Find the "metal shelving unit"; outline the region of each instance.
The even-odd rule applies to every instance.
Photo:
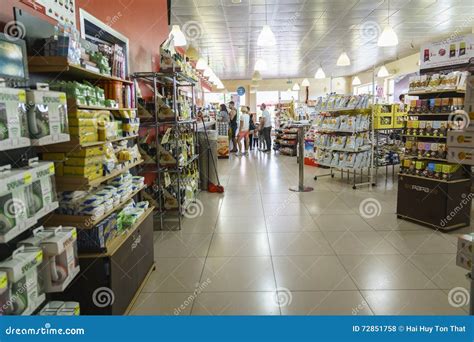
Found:
[[[152,187],[154,194],[153,198],[157,205],[157,215],[160,221],[160,229],[163,229],[164,216],[169,213],[177,212],[178,228],[181,231],[182,216],[185,212],[189,203],[185,203],[182,197],[182,193],[184,182],[183,171],[194,163],[198,163],[197,169],[199,173],[199,144],[197,135],[198,127],[196,119],[196,112],[194,88],[197,81],[179,72],[164,73],[156,72],[138,72],[131,75],[137,87],[137,82],[144,82],[149,84],[152,91],[153,101],[153,109],[151,118],[141,118],[141,127],[151,128],[155,130],[156,158],[156,163],[147,162],[146,166],[155,166],[155,170],[148,170],[143,172],[157,174],[156,185]],[[175,165],[168,167],[161,166],[160,161],[162,153],[158,147],[161,145],[160,134],[165,128],[171,128],[173,133],[170,143],[174,145],[171,152],[176,161]],[[179,165],[180,135],[185,128],[192,130],[193,134],[194,153],[183,165]],[[167,173],[176,175],[176,197],[178,204],[177,210],[166,209],[164,203],[164,190],[166,186]],[[163,96],[166,94],[171,94],[171,108],[174,114],[174,120],[160,121],[158,116],[159,110],[158,96]],[[181,111],[179,99],[179,94],[185,86],[191,88],[191,104],[190,118],[180,120],[180,115]],[[138,103],[137,95],[138,91],[135,91],[135,103]],[[197,193],[195,192],[191,202],[195,201]]]

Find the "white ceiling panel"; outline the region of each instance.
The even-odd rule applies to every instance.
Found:
[[[389,60],[408,55],[418,51],[420,44],[445,38],[462,27],[464,32],[470,29],[465,25],[466,17],[474,15],[474,0],[390,0],[390,10],[387,0],[245,0],[239,1],[225,0],[171,0],[171,22],[185,28],[197,28],[199,33],[192,43],[199,48],[202,56],[209,57],[212,66],[221,79],[251,78],[256,58],[263,57],[272,67],[262,73],[264,78],[291,78],[312,76],[321,62],[327,75],[340,76],[350,75],[365,70]],[[400,44],[394,48],[379,48],[376,44],[377,38],[386,24],[388,15],[398,35]],[[266,23],[270,25],[278,42],[275,47],[263,49],[257,46],[257,38],[262,28]],[[347,52],[352,62],[352,66],[340,68],[335,65],[338,56],[343,50]]]

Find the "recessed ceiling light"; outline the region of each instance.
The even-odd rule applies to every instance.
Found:
[[[232,4],[241,4],[242,2],[242,0],[231,0]]]

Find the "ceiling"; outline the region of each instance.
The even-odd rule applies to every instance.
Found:
[[[389,12],[387,0],[267,0],[265,5],[265,0],[241,0],[239,4],[234,4],[235,0],[171,0],[171,23],[180,25],[187,38],[199,49],[202,56],[209,57],[211,67],[221,79],[251,79],[256,58],[262,57],[267,61],[268,67],[262,74],[264,78],[283,78],[312,77],[321,63],[327,76],[348,76],[368,69],[373,66],[418,52],[420,44],[445,38],[454,33],[469,32],[474,24],[474,0],[391,0]],[[390,16],[390,24],[394,27],[399,39],[398,47],[384,48],[377,47],[377,37],[386,23],[388,12]],[[266,21],[266,15],[277,42],[276,46],[264,49],[257,46],[258,35]],[[336,60],[345,49],[351,60],[351,67],[336,67]]]

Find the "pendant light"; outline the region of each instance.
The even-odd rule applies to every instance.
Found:
[[[262,80],[262,77],[259,71],[257,70],[255,70],[253,74],[252,79],[254,81],[258,81]]]
[[[386,65],[382,65],[382,66],[379,70],[377,74],[377,77],[381,77],[380,78],[389,76],[390,74],[385,66]]]
[[[270,47],[275,45],[276,43],[275,37],[269,25],[268,24],[267,11],[266,0],[265,2],[265,25],[264,25],[262,30],[259,35],[257,42],[258,46],[266,47]]]
[[[295,83],[292,89],[294,91],[299,91],[300,89],[300,87],[298,83]]]
[[[175,47],[186,46],[187,44],[186,38],[185,36],[178,25],[173,25],[170,34],[173,38],[173,42]]]
[[[317,70],[314,77],[316,79],[322,79],[326,78],[326,76],[322,68],[322,66],[320,66]]]
[[[207,67],[207,63],[204,58],[200,57],[198,60],[197,64],[196,65],[196,69],[199,70],[205,70]]]
[[[308,79],[306,77],[302,82],[301,86],[305,87],[309,87],[310,85],[310,83]]]
[[[258,58],[255,64],[254,70],[263,71],[265,71],[267,68],[267,64],[265,60],[261,58]]]
[[[378,39],[377,45],[381,47],[387,47],[394,46],[398,45],[398,39],[397,35],[393,29],[390,25],[389,21],[390,17],[390,3],[388,0],[388,6],[387,23]]]
[[[350,61],[350,60],[346,52],[342,52],[337,61],[336,65],[339,66],[349,66],[351,64]]]
[[[357,77],[359,76],[355,76],[352,81],[352,85],[359,85],[361,84],[361,80]]]

